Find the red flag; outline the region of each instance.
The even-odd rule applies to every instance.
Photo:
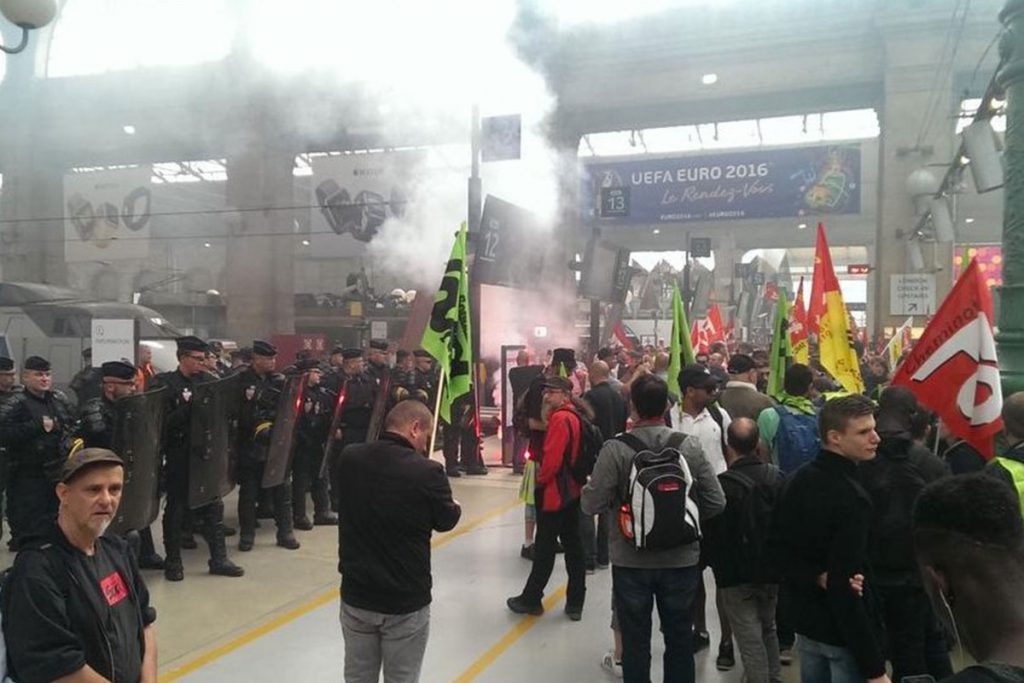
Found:
[[[691,345],[695,353],[708,353],[708,339],[705,327],[702,320],[694,320],[691,326],[691,330],[690,334],[691,340]]]
[[[892,384],[910,387],[920,403],[937,413],[953,434],[965,440],[988,459],[993,455],[993,436],[1002,429],[1002,396],[992,323],[993,309],[991,295],[976,261],[972,260],[943,302],[921,336],[898,368]]]
[[[708,316],[705,322],[709,344],[721,341],[725,341],[725,332],[720,309],[717,303],[713,303],[710,307],[708,312]]]
[[[631,350],[634,348],[634,344],[631,338],[627,334],[624,324],[620,321],[613,327],[613,334],[621,346],[627,350]]]
[[[810,297],[808,301],[807,314],[807,328],[810,333],[819,335],[819,321],[826,309],[826,273],[834,274],[830,255],[825,236],[823,223],[818,223],[818,230]]]

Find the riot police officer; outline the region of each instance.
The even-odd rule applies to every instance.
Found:
[[[366,371],[369,375],[376,383],[378,388],[385,388],[390,378],[390,368],[388,362],[388,341],[381,339],[372,339],[366,354]]]
[[[331,512],[327,478],[320,476],[326,441],[336,401],[337,395],[323,387],[321,380],[322,369],[316,359],[308,358],[297,361],[294,372],[308,374],[297,428],[293,459],[292,504],[295,529],[310,530],[315,525],[337,525],[337,517]],[[306,515],[306,492],[312,493],[314,516],[312,523]]]
[[[338,426],[338,433],[332,435],[334,442],[329,456],[328,471],[329,481],[334,482],[333,465],[339,452],[348,444],[363,443],[367,441],[376,395],[376,381],[364,370],[362,349],[344,349],[341,370],[329,377],[328,388],[336,387],[335,391],[341,394],[338,399],[341,403],[341,410]],[[337,509],[337,501],[332,497],[332,508]],[[331,495],[336,497],[336,491],[331,490]]]
[[[256,508],[267,459],[272,430],[283,394],[286,377],[274,372],[277,349],[267,341],[256,340],[253,345],[252,364],[242,372],[239,384],[241,391],[241,406],[238,431],[239,449],[238,477],[239,481],[238,509],[240,529],[238,550],[249,551],[253,547],[257,522]],[[294,536],[290,484],[286,482],[269,490],[274,505],[274,517],[277,529],[277,545],[293,551],[301,546]]]
[[[392,369],[390,386],[388,410],[402,400],[411,399],[427,403],[429,399],[426,389],[420,386],[420,379],[415,367],[413,354],[406,350],[399,350],[396,355],[396,366]]]
[[[112,361],[101,364],[101,396],[88,400],[81,408],[75,436],[82,440],[82,448],[100,448],[113,450],[116,413],[115,403],[118,399],[137,393],[137,369],[132,365],[123,361]],[[164,559],[156,552],[151,530],[147,527],[138,531],[140,544],[138,561],[141,568],[148,569],[165,569]]]
[[[65,435],[75,426],[70,403],[62,392],[53,390],[50,362],[36,355],[25,360],[22,376],[25,390],[15,395],[0,407],[0,442],[6,447],[8,457],[7,514],[12,536],[9,547],[16,551],[20,539],[38,523],[56,515],[58,504],[54,485],[60,480],[64,457],[62,446]]]
[[[191,401],[196,385],[215,379],[204,371],[208,345],[198,337],[189,336],[177,339],[178,369],[159,374],[152,380],[152,388],[165,387],[164,398],[166,402],[162,444],[165,460],[166,501],[163,519],[163,531],[165,550],[165,577],[171,581],[182,581],[184,576],[181,554],[181,533],[189,496],[189,475],[191,451]],[[223,502],[219,500],[191,511],[209,547],[209,572],[214,575],[241,577],[245,571],[227,558],[223,517]]]
[[[418,349],[413,352],[415,363],[415,369],[417,380],[417,386],[423,390],[426,394],[428,407],[432,410],[436,400],[436,390],[438,382],[439,371],[434,364],[434,360],[428,352],[422,349]]]
[[[0,357],[0,406],[6,403],[23,390],[21,386],[16,384],[16,376],[13,359],[5,357]],[[7,463],[8,459],[7,450],[3,443],[0,443],[0,539],[3,535],[4,497],[7,478]]]

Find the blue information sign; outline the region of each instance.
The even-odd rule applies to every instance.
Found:
[[[649,224],[828,215],[860,213],[861,148],[856,144],[719,153],[669,158],[590,162],[582,167],[581,209],[584,222],[605,225]],[[627,212],[608,210],[609,197],[622,196],[609,192],[609,188],[625,188]],[[618,202],[614,208],[619,209],[624,203]]]

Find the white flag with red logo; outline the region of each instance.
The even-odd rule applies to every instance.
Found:
[[[953,434],[965,440],[988,459],[993,455],[993,438],[1002,428],[1002,395],[993,329],[993,306],[990,292],[978,267],[976,260],[972,260],[895,374],[892,384],[910,387],[920,403],[937,413]]]

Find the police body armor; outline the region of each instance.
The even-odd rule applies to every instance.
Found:
[[[324,449],[324,456],[320,476],[324,477],[328,476],[333,462],[333,457],[335,449],[353,443],[360,443],[367,440],[375,403],[376,383],[366,372],[350,377],[338,372],[336,383],[339,388],[332,418]]]

